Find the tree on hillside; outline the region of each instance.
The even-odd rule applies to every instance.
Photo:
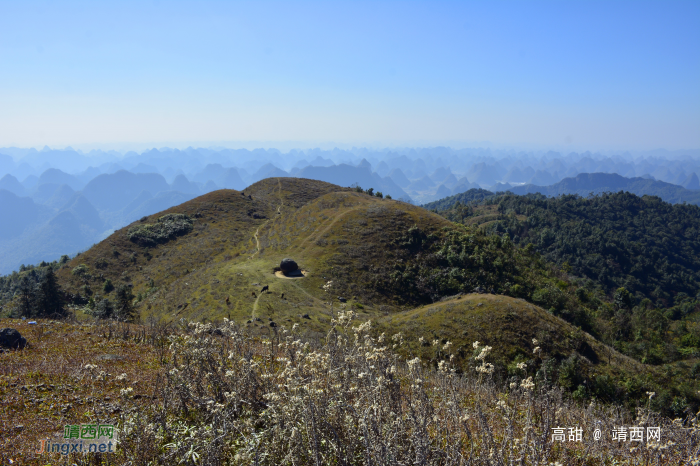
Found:
[[[105,293],[109,293],[114,290],[114,287],[111,280],[110,279],[106,279],[103,285],[103,290]]]
[[[52,268],[48,266],[39,284],[39,292],[37,298],[37,305],[36,307],[37,315],[41,317],[61,317],[66,315],[66,311],[64,304],[63,292],[57,282],[56,277]]]
[[[133,321],[136,317],[136,311],[133,306],[134,296],[129,286],[122,284],[116,288],[115,314],[118,319],[124,321]]]
[[[25,273],[20,280],[18,292],[18,302],[17,311],[20,316],[25,317],[32,317],[34,313],[35,297],[35,292],[33,284]]]
[[[102,319],[108,319],[112,317],[114,313],[114,309],[112,303],[108,298],[103,298],[105,299],[98,300],[96,306],[94,313],[95,316]]]

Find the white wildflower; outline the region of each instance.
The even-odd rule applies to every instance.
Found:
[[[477,372],[488,374],[492,374],[494,370],[494,366],[492,364],[488,363],[484,363],[476,368]]]
[[[479,360],[483,361],[491,350],[492,350],[492,347],[490,346],[484,346],[478,356],[476,356],[476,359]]]
[[[417,365],[418,366],[420,363],[420,359],[417,357],[413,359],[408,361],[407,362],[408,365],[410,370],[413,371]]]

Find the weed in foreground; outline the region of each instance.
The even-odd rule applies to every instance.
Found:
[[[522,376],[502,389],[491,379],[492,365],[486,361],[491,348],[474,342],[476,373],[459,375],[447,356],[435,370],[425,368],[419,359],[402,360],[392,351],[404,344],[402,334],[372,336],[370,322],[352,327],[353,311],[340,311],[324,341],[314,345],[297,337],[296,329],[283,330],[267,340],[252,339],[230,321],[219,327],[191,323],[184,334],[171,337],[171,358],[158,395],[161,403],[149,409],[139,409],[124,417],[120,455],[131,464],[179,462],[183,464],[264,464],[272,465],[385,464],[455,465],[460,464],[508,465],[513,464],[613,464],[696,464],[700,446],[697,416],[681,420],[664,419],[643,407],[632,417],[614,407],[592,403],[584,407],[565,399],[560,389],[538,384],[521,363]],[[661,427],[661,441],[613,441],[611,435],[622,427]],[[582,429],[579,441],[552,441],[562,427],[568,440],[568,427]],[[449,355],[449,342],[438,348]],[[595,440],[594,429],[600,430],[602,438]]]

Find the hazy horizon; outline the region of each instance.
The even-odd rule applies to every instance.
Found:
[[[240,3],[216,2],[148,3],[130,1],[103,3],[67,1],[49,4],[30,2],[0,2],[0,59],[6,72],[0,76],[0,147],[83,147],[220,145],[224,142],[266,142],[269,147],[306,143],[310,146],[485,146],[570,151],[689,149],[700,148],[700,47],[700,2],[350,2]]]
[[[0,147],[0,154],[9,155],[19,162],[24,156],[17,156],[17,152],[35,151],[40,152],[48,150],[62,152],[72,150],[89,157],[91,153],[100,152],[108,153],[113,152],[119,153],[122,157],[131,152],[141,155],[153,150],[164,151],[193,149],[218,151],[225,150],[260,150],[278,152],[282,155],[309,153],[316,151],[329,152],[336,150],[351,152],[369,151],[373,153],[389,153],[408,154],[417,150],[429,150],[444,148],[450,151],[492,151],[494,157],[509,155],[523,155],[535,157],[548,155],[566,157],[588,153],[595,157],[620,157],[633,159],[648,157],[660,157],[674,160],[685,158],[700,159],[700,148],[669,149],[661,147],[646,150],[589,148],[585,146],[507,145],[500,145],[487,142],[474,143],[430,144],[419,145],[347,144],[331,142],[323,143],[302,143],[295,141],[284,142],[260,141],[219,141],[198,143],[194,141],[179,143],[171,141],[154,143],[87,144],[28,146],[23,147],[13,146]]]

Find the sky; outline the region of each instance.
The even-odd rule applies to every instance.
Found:
[[[0,147],[124,146],[129,144],[180,145],[233,144],[258,140],[273,147],[276,143],[370,145],[478,145],[602,149],[700,149],[700,1],[672,1],[430,1],[222,2],[200,1],[0,1]]]

